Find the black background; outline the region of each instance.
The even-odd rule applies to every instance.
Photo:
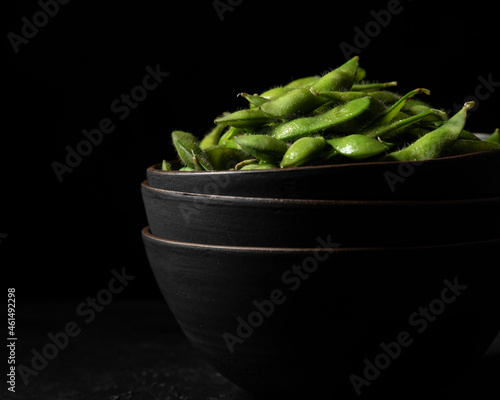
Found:
[[[211,128],[213,119],[224,111],[232,111],[246,104],[237,95],[240,91],[258,92],[298,77],[324,72],[343,63],[346,58],[339,45],[343,42],[355,46],[356,28],[363,30],[374,18],[372,11],[387,9],[387,1],[365,3],[345,2],[235,1],[232,9],[218,15],[213,2],[102,2],[73,0],[59,9],[28,43],[20,44],[17,55],[8,37],[9,32],[21,34],[24,16],[30,21],[41,6],[34,2],[9,2],[2,14],[2,129],[0,151],[1,194],[0,203],[1,263],[10,287],[17,287],[19,298],[32,299],[48,298],[81,300],[107,286],[112,269],[124,269],[137,278],[120,296],[133,298],[160,297],[146,258],[140,231],[147,224],[139,187],[148,166],[174,157],[170,137],[172,129],[183,129],[201,136]],[[494,3],[460,3],[401,1],[398,14],[393,14],[389,23],[359,48],[360,63],[373,81],[397,80],[402,93],[421,86],[431,89],[431,96],[427,100],[437,107],[449,109],[473,95],[481,82],[478,77],[500,82],[499,32]],[[64,163],[68,145],[74,149],[83,138],[82,129],[96,129],[103,118],[111,118],[116,127],[60,182],[51,166],[54,161]],[[111,108],[112,102],[142,83],[146,66],[157,67],[170,75],[121,121]],[[476,132],[490,132],[499,125],[500,90],[493,88],[487,99],[481,100],[469,119],[468,128]]]
[[[118,297],[131,302],[121,308],[123,315],[141,314],[160,344],[164,329],[155,323],[156,307],[146,312],[137,309],[143,300],[163,302],[148,263],[140,232],[147,222],[139,188],[149,166],[175,157],[169,135],[174,128],[190,131],[200,137],[212,127],[215,116],[246,106],[238,92],[259,92],[302,76],[322,73],[343,63],[346,59],[340,44],[357,45],[361,64],[368,72],[367,78],[380,81],[397,80],[402,93],[422,86],[432,91],[428,101],[438,108],[453,109],[477,94],[483,79],[499,83],[486,93],[469,116],[468,129],[474,132],[491,132],[499,126],[500,82],[499,30],[496,3],[479,2],[400,1],[397,15],[362,43],[358,32],[374,26],[374,12],[388,9],[388,0],[371,2],[223,0],[218,3],[233,3],[230,10],[216,12],[213,1],[71,1],[59,8],[27,43],[19,44],[17,54],[9,38],[22,33],[23,24],[42,9],[36,1],[5,1],[0,12],[2,44],[1,52],[0,217],[0,263],[7,287],[16,287],[16,299],[22,303],[19,328],[29,340],[20,348],[19,362],[29,362],[31,346],[43,346],[48,330],[61,329],[65,321],[74,319],[77,305],[107,287],[114,269],[136,277]],[[60,181],[53,170],[53,162],[65,163],[68,146],[75,149],[84,138],[82,130],[96,129],[103,118],[110,118],[116,127]],[[110,105],[143,83],[147,66],[170,74],[122,121]],[[124,323],[121,313],[115,315],[121,324],[115,328],[115,320],[102,318],[100,324],[109,325],[104,346],[120,356],[130,347],[130,337],[123,337],[121,346],[111,347],[122,330],[136,331],[138,337],[144,337],[140,318]],[[91,332],[79,339],[83,345],[67,355],[69,361],[56,363],[36,384],[61,381],[58,375],[89,352]],[[91,352],[75,373],[83,375],[102,361]],[[160,360],[168,371],[176,369],[158,357],[159,351],[152,347],[145,366]],[[101,367],[110,370],[111,381],[120,372],[112,355]],[[38,326],[36,331],[21,322],[23,317]],[[129,376],[118,387],[128,387]],[[78,379],[66,382],[72,389]],[[131,355],[129,363],[135,364],[138,359]],[[141,340],[151,344],[149,336]],[[488,375],[479,369],[478,376]]]

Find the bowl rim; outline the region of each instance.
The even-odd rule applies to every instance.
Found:
[[[494,149],[464,154],[442,157],[421,160],[403,161],[378,161],[358,162],[324,165],[319,165],[284,168],[275,168],[256,170],[221,170],[199,171],[180,171],[176,170],[168,171],[160,170],[161,163],[157,163],[152,165],[147,168],[147,173],[154,173],[166,175],[177,175],[182,174],[185,176],[215,175],[236,174],[258,174],[285,173],[285,171],[311,171],[328,169],[357,168],[365,168],[371,166],[385,166],[413,163],[427,163],[437,163],[461,159],[466,159],[480,157],[485,154],[500,153],[500,149]],[[179,159],[167,161],[173,163],[179,163]]]
[[[149,185],[147,179],[141,181],[141,187],[150,192],[156,192],[162,194],[169,194],[181,198],[201,199],[219,201],[225,201],[256,204],[279,204],[302,205],[352,205],[365,206],[388,205],[403,205],[407,206],[430,205],[457,205],[471,203],[483,203],[500,201],[500,197],[496,196],[473,198],[443,199],[416,199],[403,200],[399,199],[391,200],[375,200],[315,199],[285,198],[277,197],[256,197],[228,195],[217,195],[213,194],[178,191],[153,187]]]
[[[482,240],[462,242],[412,246],[378,246],[342,247],[341,245],[336,247],[324,247],[318,246],[314,248],[310,247],[306,248],[294,247],[274,247],[252,246],[239,246],[229,245],[207,244],[191,242],[186,242],[162,238],[154,235],[151,232],[148,224],[141,231],[142,236],[148,240],[160,243],[173,245],[178,247],[193,248],[209,250],[220,250],[232,252],[269,253],[313,253],[318,251],[337,252],[345,253],[362,251],[366,252],[381,251],[386,251],[443,248],[449,247],[450,248],[460,247],[469,245],[486,244],[490,243],[495,244],[500,244],[500,238],[495,238]]]

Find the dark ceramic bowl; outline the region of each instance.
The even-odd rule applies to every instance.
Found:
[[[305,395],[309,398],[353,399],[362,398],[384,398],[390,394],[405,398],[444,384],[485,352],[500,328],[498,280],[492,279],[491,259],[497,259],[500,239],[438,246],[367,248],[339,248],[326,237],[320,237],[314,247],[300,249],[212,246],[157,239],[145,227],[143,237],[150,264],[163,295],[188,339],[222,375],[253,393],[285,398],[295,395]]]
[[[494,197],[500,197],[500,150],[427,160],[422,162],[378,162],[265,170],[243,171],[182,172],[176,171],[161,171],[158,164],[147,169],[147,180],[150,187],[189,193],[250,197],[306,199],[340,199],[355,200],[412,199],[448,199]]]
[[[318,236],[331,236],[332,240],[344,247],[355,246],[403,246],[425,244],[440,244],[489,239],[500,237],[500,197],[448,200],[414,200],[410,201],[394,200],[311,200],[204,195],[171,191],[152,188],[143,181],[142,188],[143,200],[151,232],[158,237],[171,240],[207,244],[241,246],[288,247],[314,247]]]

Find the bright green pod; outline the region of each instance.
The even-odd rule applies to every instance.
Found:
[[[467,116],[467,111],[473,107],[475,103],[472,101],[464,104],[461,110],[444,123],[438,128],[426,134],[408,146],[398,151],[389,154],[382,158],[382,160],[412,161],[417,160],[430,159],[440,157],[453,145],[460,135],[464,127]]]
[[[394,119],[399,113],[408,101],[414,96],[423,93],[430,96],[430,90],[423,88],[418,88],[409,92],[403,96],[396,102],[391,106],[378,118],[373,122],[373,125],[379,125],[386,124],[394,120]]]
[[[484,151],[495,150],[500,149],[500,143],[489,142],[485,140],[474,140],[462,139],[458,138],[453,144],[448,151],[446,151],[444,155],[450,156],[454,155],[458,155],[467,154]]]
[[[289,118],[299,114],[307,114],[328,101],[326,99],[306,88],[297,88],[280,96],[266,102],[259,107],[261,111],[275,118]]]
[[[351,89],[349,90],[358,91],[362,91],[367,92],[384,90],[384,89],[397,86],[397,81],[389,81],[391,82],[386,82],[378,83],[380,82],[368,83],[360,83],[352,85]]]
[[[275,169],[279,168],[279,166],[275,164],[271,163],[252,163],[243,166],[238,170],[258,170]]]
[[[254,135],[245,135],[236,137],[235,140],[241,148],[243,150],[252,156],[263,161],[272,163],[279,162],[288,149],[288,145],[284,142],[278,139],[265,135],[256,134]]]
[[[367,110],[370,105],[370,97],[363,97],[335,107],[328,111],[316,116],[298,118],[272,127],[269,131],[269,135],[275,138],[287,141],[293,141],[302,137],[311,135],[325,130],[334,128],[339,125],[344,123],[357,117]]]
[[[214,145],[218,144],[221,137],[223,133],[226,128],[224,125],[216,125],[209,133],[204,136],[199,144],[199,145],[201,149],[205,149]]]
[[[219,145],[215,145],[205,149],[205,153],[213,166],[215,170],[226,170],[234,168],[236,164],[242,161],[249,155],[240,150],[235,149]]]
[[[312,85],[312,90],[317,92],[324,91],[333,91],[350,90],[354,83],[356,78],[357,72],[359,68],[359,57],[355,56],[339,67],[324,75]]]
[[[232,139],[236,136],[241,135],[245,133],[245,130],[240,128],[233,127],[229,127],[229,129],[223,133],[217,144],[222,145],[226,145],[227,141]]]
[[[312,161],[319,158],[322,153],[326,143],[325,139],[320,136],[318,137],[304,137],[299,139],[292,144],[284,155],[281,161],[280,166],[284,168],[301,166],[309,164]]]
[[[264,98],[267,99],[272,99],[280,96],[294,89],[292,87],[288,87],[278,86],[279,87],[274,87],[260,94],[259,96]]]
[[[396,118],[393,122],[383,125],[369,126],[358,133],[372,138],[376,138],[384,141],[388,141],[392,140],[397,136],[404,132],[412,125],[422,120],[429,115],[433,113],[439,113],[442,111],[433,109],[428,110],[419,114],[405,118]]]
[[[238,96],[240,96],[244,98],[250,103],[249,107],[252,108],[256,108],[269,101],[269,99],[256,95],[251,95],[247,93],[243,92],[238,94]]]
[[[171,171],[173,169],[171,164],[165,160],[162,161],[161,170],[166,171]]]
[[[354,83],[356,84],[363,80],[366,76],[366,71],[364,68],[360,67],[359,67],[357,71]]]
[[[219,125],[229,126],[246,129],[255,129],[260,127],[270,122],[274,121],[274,118],[265,113],[260,110],[256,109],[244,109],[232,113],[228,115],[224,115],[218,118],[216,118],[214,122]]]
[[[387,90],[377,90],[373,91],[368,92],[372,98],[376,99],[384,104],[392,104],[398,101],[401,97],[401,95],[397,93]]]
[[[388,147],[383,143],[376,139],[358,134],[353,134],[347,136],[335,138],[327,140],[328,144],[333,147],[336,151],[344,156],[357,160],[372,157],[388,151]]]
[[[291,81],[283,87],[288,88],[298,88],[303,87],[301,88],[309,87],[315,83],[320,77],[316,75],[314,76],[309,76],[301,78],[296,79]]]
[[[497,128],[489,137],[485,139],[485,141],[493,143],[497,143],[500,144],[500,129]]]
[[[199,141],[195,136],[188,132],[180,131],[172,131],[172,141],[179,157],[185,166],[194,169],[201,168],[205,170],[212,170],[213,168],[204,151],[199,147]]]

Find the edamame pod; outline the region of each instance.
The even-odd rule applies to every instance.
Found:
[[[205,149],[211,146],[218,144],[219,141],[221,136],[226,128],[224,125],[216,125],[201,141],[199,145],[201,149]]]
[[[466,121],[467,111],[473,107],[475,103],[472,101],[464,104],[463,108],[437,129],[426,134],[408,146],[398,151],[389,154],[381,159],[384,160],[410,161],[427,159],[439,157],[443,155],[445,151],[449,149],[457,139],[463,130]]]
[[[485,139],[485,141],[493,143],[497,143],[500,144],[500,129],[497,128],[489,137]]]
[[[311,86],[313,91],[319,92],[322,91],[327,91],[350,90],[354,83],[359,67],[359,57],[355,56],[339,67],[324,75]]]
[[[430,90],[422,88],[418,88],[409,92],[403,96],[390,107],[370,125],[379,125],[386,124],[392,121],[399,113],[411,97],[415,96],[415,95],[423,93],[430,96]]]
[[[309,87],[315,83],[320,77],[316,75],[314,76],[309,76],[293,80],[284,86],[286,88],[300,88]]]
[[[232,113],[228,115],[224,115],[218,118],[216,118],[214,122],[219,125],[230,126],[239,128],[250,129],[254,129],[258,128],[267,123],[274,121],[274,118],[257,109],[253,110],[249,109],[244,109]]]
[[[326,142],[323,137],[319,136],[320,137],[304,137],[299,139],[292,144],[284,155],[280,164],[280,166],[284,168],[302,166],[309,163],[321,154],[325,146]]]
[[[262,104],[259,108],[262,112],[275,118],[289,118],[294,116],[297,114],[307,114],[328,101],[326,99],[318,95],[309,89],[305,88],[297,88]]]
[[[367,110],[370,104],[370,97],[363,97],[335,107],[324,113],[316,116],[299,118],[272,127],[269,132],[272,137],[287,141],[293,141],[302,137],[307,136],[329,129],[353,119],[357,117]]]
[[[236,137],[235,139],[239,146],[246,152],[256,158],[263,161],[272,163],[279,162],[288,149],[288,145],[284,142],[278,139],[265,135],[256,134],[254,135],[245,135]]]
[[[388,147],[383,143],[378,140],[359,134],[354,134],[346,136],[330,139],[325,141],[339,153],[347,157],[358,160],[375,156],[387,151]]]
[[[422,113],[406,118],[402,118],[392,122],[388,124],[375,126],[370,126],[364,129],[359,133],[372,138],[376,138],[385,141],[389,141],[393,139],[398,135],[404,132],[410,126],[418,122],[426,117],[432,113],[437,112],[437,113],[442,112],[439,110],[431,109]]]
[[[194,169],[201,168],[205,170],[212,170],[213,168],[204,151],[199,147],[199,141],[195,136],[188,132],[182,131],[173,131],[171,135],[173,143],[181,160],[185,166]]]
[[[362,91],[367,92],[374,91],[378,91],[391,87],[397,86],[397,81],[389,81],[391,82],[387,82],[379,83],[378,82],[372,83],[362,83],[354,84],[351,89],[351,90],[356,91]]]
[[[225,170],[233,168],[240,162],[247,158],[248,154],[240,150],[235,149],[219,145],[215,145],[205,149],[205,153],[213,166],[215,170]]]
[[[457,139],[452,145],[449,150],[444,153],[444,155],[457,155],[473,153],[482,151],[495,150],[500,149],[500,143],[489,142],[485,140],[475,140],[461,139]]]

